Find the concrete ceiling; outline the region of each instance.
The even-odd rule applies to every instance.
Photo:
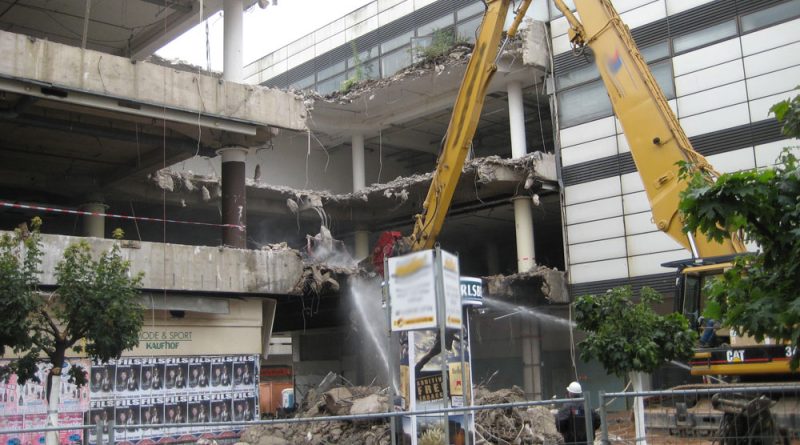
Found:
[[[90,10],[86,36],[86,48],[139,60],[151,55],[155,51],[200,22],[199,15],[201,0],[0,0],[0,29],[80,47],[83,39],[87,4]],[[203,17],[211,16],[222,9],[223,0],[203,0]],[[252,7],[256,0],[245,0],[245,7]]]
[[[0,189],[6,199],[37,201],[46,194],[50,203],[71,204],[86,199],[90,195],[107,191],[128,178],[190,156],[198,150],[208,154],[214,152],[187,135],[198,130],[188,126],[154,119],[125,115],[83,107],[72,106],[56,100],[50,100],[0,91],[0,152],[4,161],[0,166]]]
[[[401,159],[407,166],[425,171],[431,170],[446,133],[454,103],[466,66],[464,62],[454,62],[440,70],[426,69],[414,70],[399,78],[368,82],[351,93],[335,100],[316,100],[310,114],[309,126],[317,132],[327,147],[348,146],[353,133],[363,133],[367,149],[382,149],[387,156]],[[543,72],[535,68],[523,66],[518,59],[512,65],[496,73],[489,87],[473,143],[476,157],[496,154],[507,156],[510,152],[510,138],[508,120],[507,84],[512,81],[522,81],[524,88],[523,93],[528,139],[528,151],[552,151],[553,145],[548,97],[542,89]]]

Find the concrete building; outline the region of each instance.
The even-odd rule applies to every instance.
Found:
[[[410,233],[414,215],[420,211],[484,6],[477,0],[377,0],[242,68],[240,10],[253,1],[200,2],[195,0],[175,1],[165,8],[149,0],[133,1],[136,13],[121,14],[116,4],[54,6],[44,0],[9,4],[8,14],[0,14],[0,76],[1,228],[7,230],[36,214],[44,218],[49,265],[72,237],[91,236],[98,249],[115,226],[126,230],[125,250],[135,269],[145,271],[149,332],[192,332],[195,340],[172,351],[134,351],[137,356],[190,356],[214,354],[261,354],[267,366],[291,366],[301,393],[332,370],[354,381],[369,381],[379,372],[351,327],[348,278],[361,273],[350,259],[308,248],[343,240],[357,261],[366,258],[382,230]],[[569,381],[579,378],[589,390],[622,388],[597,365],[576,360],[570,329],[548,319],[513,315],[516,304],[530,306],[547,315],[569,318],[568,302],[579,295],[623,284],[654,286],[669,298],[674,275],[659,264],[689,255],[653,226],[642,186],[601,82],[586,57],[572,55],[566,36],[566,23],[551,4],[536,1],[521,37],[501,53],[467,164],[440,240],[444,249],[460,253],[462,274],[489,277],[487,292],[507,304],[473,316],[474,377],[478,382],[498,371],[491,386],[521,385],[531,398],[561,395]],[[615,2],[696,148],[723,171],[769,165],[785,142],[766,109],[791,94],[800,67],[800,0],[621,0]],[[222,75],[162,62],[142,61],[153,49],[226,6],[226,67]],[[430,49],[450,34],[462,43],[440,54]],[[59,18],[62,27],[43,26],[36,14]],[[272,332],[292,338],[290,349],[281,339],[269,353]],[[668,384],[670,372],[653,383]]]
[[[476,156],[514,156],[514,116],[521,114],[525,123],[524,150],[554,153],[558,166],[552,194],[543,194],[544,207],[533,208],[536,262],[567,271],[570,298],[620,285],[652,286],[667,296],[663,310],[670,310],[674,274],[660,264],[690,255],[656,228],[626,141],[591,58],[573,55],[567,37],[567,22],[552,4],[538,2],[528,16],[548,23],[545,45],[535,28],[529,29],[518,58],[505,54],[478,131],[474,143]],[[330,100],[315,98],[310,128],[339,138],[315,141],[330,154],[325,166],[347,170],[349,150],[354,178],[363,170],[368,182],[431,170],[431,156],[425,164],[422,151],[436,152],[452,93],[441,86],[457,82],[439,80],[457,70],[449,64],[433,65],[433,73],[415,64],[440,29],[453,29],[457,36],[471,38],[480,19],[483,5],[477,1],[374,1],[244,68],[247,81],[285,89],[314,90]],[[723,172],[771,165],[786,142],[768,111],[772,104],[790,96],[797,82],[800,1],[701,1],[640,0],[614,2],[695,147]],[[559,393],[564,379],[572,379],[568,338],[560,330],[512,324],[499,336],[476,343],[476,373],[481,373],[484,360],[505,371],[502,383],[520,383],[532,397]],[[442,244],[460,252],[468,274],[514,273],[512,253],[521,235],[511,236],[511,224],[522,220],[505,197],[490,211],[453,211],[442,236]],[[578,364],[578,376],[591,388],[616,384],[594,364]],[[531,299],[527,303],[566,317],[565,306]],[[317,179],[321,186],[344,191],[349,187],[327,174]],[[666,385],[680,378],[668,370],[654,377],[655,385]],[[355,79],[366,79],[364,91],[348,91]],[[495,331],[498,325],[483,317],[477,326]],[[485,198],[477,192],[470,206],[485,208]],[[514,108],[521,87],[523,112]],[[407,163],[415,151],[418,165]],[[367,147],[367,161],[362,160],[362,147]],[[357,241],[359,227],[351,228]],[[354,180],[355,191],[364,184]],[[335,115],[333,126],[325,120]],[[406,162],[404,170],[395,160]]]

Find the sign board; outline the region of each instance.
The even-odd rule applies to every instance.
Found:
[[[462,311],[460,281],[459,264],[457,256],[446,251],[440,250],[441,254],[442,273],[445,308],[445,323],[447,328],[462,330]]]
[[[404,331],[437,327],[434,261],[434,253],[431,249],[388,259],[389,283],[389,290],[391,298],[391,331]]]
[[[483,306],[483,296],[482,292],[483,288],[483,283],[481,278],[475,277],[470,277],[462,276],[460,279],[460,286],[462,302],[464,306]]]

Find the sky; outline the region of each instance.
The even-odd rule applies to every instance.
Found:
[[[265,10],[255,6],[244,12],[244,47],[243,60],[246,65],[331,22],[374,0],[278,0],[277,5],[270,4]],[[158,51],[157,54],[168,59],[179,59],[205,68],[209,67],[207,61],[206,28],[204,24],[199,24]],[[210,68],[216,71],[222,71],[223,57],[223,14],[219,12],[208,19],[208,37],[210,57]]]

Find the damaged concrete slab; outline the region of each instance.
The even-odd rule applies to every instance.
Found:
[[[172,291],[211,292],[216,293],[282,295],[298,293],[298,289],[305,281],[304,264],[298,252],[290,249],[247,250],[133,241],[121,241],[121,255],[131,263],[131,274],[144,273],[142,288]],[[61,235],[42,234],[43,250],[41,282],[45,285],[56,285],[55,266],[63,256],[63,252],[69,245],[86,240],[94,252],[108,251],[118,241],[106,239],[76,237]]]
[[[292,94],[263,87],[227,82],[213,76],[189,72],[145,62],[136,62],[131,59],[34,38],[20,34],[0,31],[0,89],[26,95],[139,116],[163,117],[171,121],[247,135],[255,136],[259,127],[271,126],[297,130],[305,130],[305,108],[301,100]]]
[[[389,217],[400,217],[418,213],[430,183],[432,172],[403,177],[379,184],[375,184],[353,193],[337,194],[324,191],[300,190],[282,186],[271,185],[248,180],[248,211],[253,212],[283,214],[295,214],[315,218],[323,211],[328,215],[363,222],[385,220]],[[497,197],[509,198],[521,193],[549,192],[557,188],[555,156],[547,153],[536,152],[517,159],[507,159],[494,156],[470,160],[465,165],[453,203],[454,206],[482,199]],[[167,169],[156,172],[150,179],[150,186],[167,191],[167,200],[197,205],[213,202],[219,197],[220,178],[213,176],[195,175],[190,172],[179,172]]]
[[[528,305],[545,304],[565,304],[570,302],[566,272],[543,266],[536,266],[533,270],[509,275],[496,275],[483,277],[487,295],[504,300],[523,299]]]

